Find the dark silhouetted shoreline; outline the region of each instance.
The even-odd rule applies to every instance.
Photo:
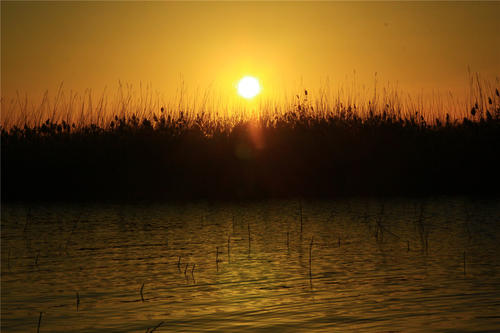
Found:
[[[298,108],[282,115],[245,121],[230,125],[221,121],[206,120],[201,114],[189,122],[182,112],[176,118],[160,113],[151,118],[117,117],[106,127],[94,125],[77,126],[48,121],[42,125],[2,130],[2,201],[61,200],[126,200],[173,199],[177,200],[262,198],[271,197],[328,197],[356,195],[410,195],[465,194],[498,195],[500,160],[500,108],[490,104],[490,109],[483,112],[472,108],[470,118],[428,124],[418,114],[403,117],[393,112],[372,112],[361,118],[349,107],[319,117],[309,110]]]

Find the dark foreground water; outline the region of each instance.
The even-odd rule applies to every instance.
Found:
[[[406,331],[464,332],[500,330],[500,205],[498,200],[474,200],[463,198],[439,198],[424,200],[393,199],[389,200],[291,201],[252,202],[235,204],[47,205],[34,206],[7,204],[2,206],[1,255],[1,332],[36,332],[40,320],[39,332],[144,332],[155,327],[157,332],[271,332]]]

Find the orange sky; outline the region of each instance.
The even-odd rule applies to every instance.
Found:
[[[2,97],[9,98],[18,90],[38,97],[47,89],[54,92],[62,81],[65,88],[80,91],[89,88],[99,92],[106,86],[112,90],[119,80],[136,85],[149,83],[168,98],[174,96],[182,81],[193,94],[208,90],[227,95],[235,95],[234,83],[242,76],[249,74],[259,78],[267,95],[298,91],[302,87],[313,90],[325,85],[327,78],[334,89],[342,82],[352,83],[354,70],[356,84],[372,87],[375,73],[381,82],[390,82],[409,92],[440,90],[463,91],[467,86],[467,67],[494,81],[500,74],[500,2],[268,2],[35,2],[1,2],[1,65]]]

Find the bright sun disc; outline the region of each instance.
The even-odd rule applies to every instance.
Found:
[[[237,87],[238,93],[241,96],[248,99],[255,97],[260,92],[261,88],[259,82],[256,78],[249,76],[244,76],[239,82]]]

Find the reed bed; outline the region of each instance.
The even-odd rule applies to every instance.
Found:
[[[448,122],[461,122],[465,118],[475,120],[493,115],[500,105],[498,97],[500,77],[494,82],[483,79],[480,74],[468,72],[468,92],[460,94],[434,92],[430,95],[408,94],[391,84],[381,85],[375,73],[373,88],[357,85],[355,78],[351,83],[343,82],[334,90],[328,82],[317,90],[312,92],[307,89],[284,93],[281,97],[272,97],[258,98],[258,102],[249,104],[240,99],[224,98],[211,89],[202,92],[188,93],[182,83],[177,94],[172,99],[167,99],[149,85],[136,87],[131,84],[119,82],[115,92],[105,89],[99,93],[87,88],[83,93],[64,89],[62,82],[54,94],[50,94],[48,90],[38,99],[19,92],[15,97],[1,97],[2,116],[0,122],[2,130],[7,131],[16,128],[35,128],[50,124],[66,124],[74,131],[90,126],[108,130],[123,121],[142,124],[143,120],[159,128],[163,122],[157,119],[183,120],[184,125],[193,126],[203,124],[208,133],[218,129],[216,125],[220,125],[232,127],[242,122],[253,120],[268,122],[274,119],[289,116],[291,112],[296,111],[309,117],[320,118],[343,117],[349,114],[365,120],[371,118],[375,114],[384,114],[403,119],[418,118],[414,120],[433,125]]]
[[[424,103],[402,102],[396,93],[386,92],[360,104],[354,99],[331,101],[319,94],[314,99],[306,89],[292,101],[280,106],[262,104],[251,110],[218,111],[189,105],[163,106],[152,97],[134,101],[132,95],[122,94],[120,103],[110,105],[104,95],[96,104],[89,98],[80,100],[72,95],[64,97],[61,91],[53,102],[45,97],[38,109],[32,109],[20,98],[9,107],[22,110],[16,113],[2,105],[2,200],[44,200],[163,199],[295,197],[357,195],[382,195],[460,193],[498,193],[500,162],[496,152],[500,150],[500,93],[492,85],[482,86],[479,77],[472,80],[473,87],[468,104],[463,105],[460,112],[455,109],[423,109]]]

